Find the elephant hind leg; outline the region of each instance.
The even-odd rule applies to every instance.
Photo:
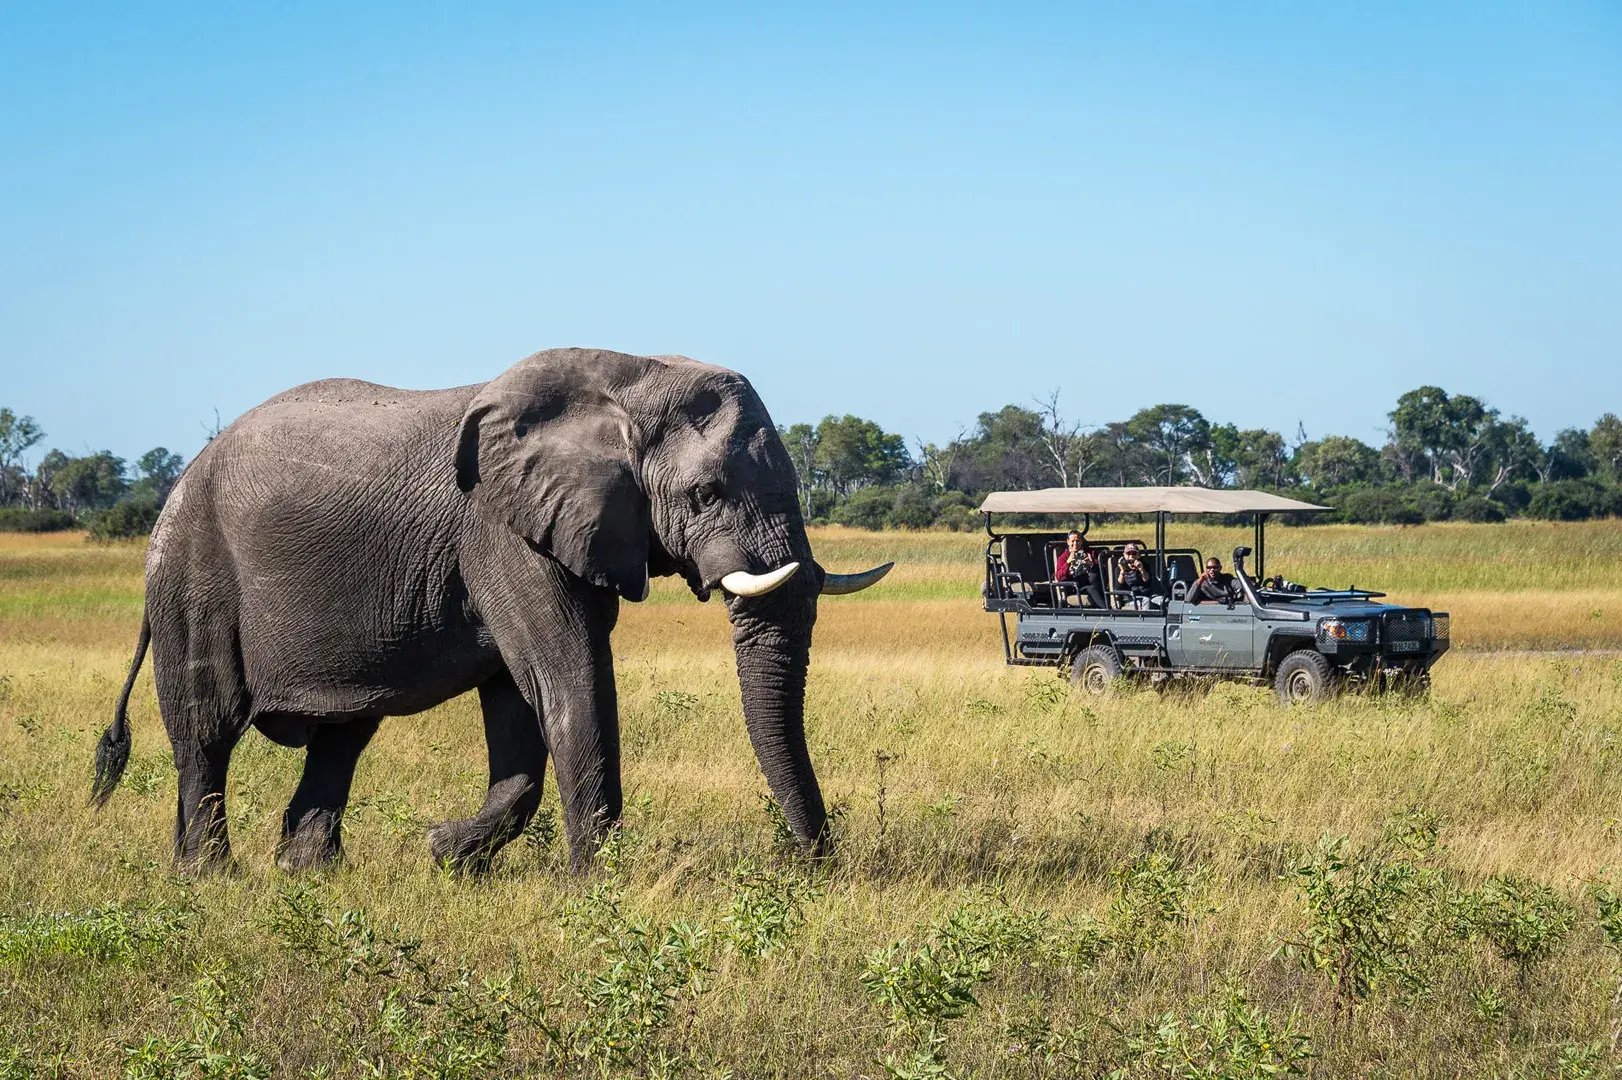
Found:
[[[380,726],[379,718],[325,722],[310,720],[303,774],[283,818],[282,833],[276,852],[277,865],[287,872],[299,872],[333,863],[342,856],[341,827],[359,757]]]
[[[487,871],[496,853],[524,831],[540,805],[547,750],[537,715],[523,697],[506,671],[479,687],[489,762],[489,785],[483,806],[473,818],[438,823],[429,830],[430,851],[435,860],[461,872],[481,873]]]
[[[226,778],[231,754],[247,724],[249,702],[235,632],[234,613],[225,605],[210,610],[207,624],[161,615],[153,616],[154,674],[163,719],[171,742],[178,779],[178,802],[174,839],[176,864],[183,872],[204,871],[228,866],[231,854],[225,809]]]

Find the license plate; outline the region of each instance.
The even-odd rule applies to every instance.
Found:
[[[1392,650],[1396,652],[1408,652],[1419,651],[1421,647],[1421,643],[1416,641],[1395,641],[1391,643]]]

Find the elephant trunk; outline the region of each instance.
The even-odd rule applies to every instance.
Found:
[[[807,750],[804,720],[804,699],[812,629],[816,614],[816,590],[821,583],[809,581],[796,588],[785,587],[766,596],[750,600],[735,598],[729,604],[744,715],[749,738],[771,791],[804,853],[825,855],[830,847],[824,802]]]

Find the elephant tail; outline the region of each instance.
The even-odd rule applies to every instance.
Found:
[[[114,720],[101,736],[95,751],[95,777],[90,802],[98,808],[104,805],[120,781],[129,759],[131,748],[131,738],[128,720],[128,705],[138,673],[147,653],[151,636],[149,620],[144,612],[141,629],[133,661],[116,707]]]

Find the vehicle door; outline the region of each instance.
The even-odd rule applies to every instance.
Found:
[[[1248,603],[1241,601],[1231,606],[1210,602],[1195,604],[1184,601],[1175,601],[1168,605],[1168,655],[1173,666],[1218,669],[1246,669],[1252,666],[1253,650],[1252,640],[1256,622],[1255,614]]]

